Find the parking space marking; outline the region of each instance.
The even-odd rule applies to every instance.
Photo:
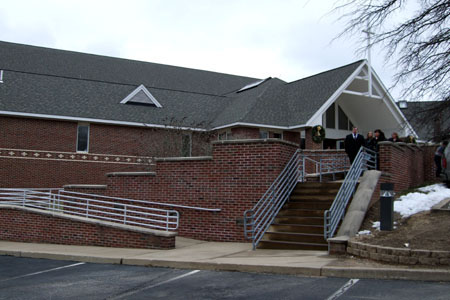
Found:
[[[85,264],[85,262],[79,262],[81,263],[77,263],[60,267],[50,269],[32,273],[27,274],[10,278],[5,279],[1,280],[0,281],[1,282],[17,279],[32,276],[37,275],[54,271],[64,269],[81,265]]]
[[[175,281],[184,278],[195,274],[201,271],[199,270],[195,270],[190,272],[177,276],[161,282],[135,290],[119,295],[109,298],[107,299],[119,299],[131,296],[140,292],[156,287]]]
[[[334,300],[338,298],[342,295],[349,289],[359,281],[359,279],[351,279],[345,284],[337,291],[332,295],[325,300]]]

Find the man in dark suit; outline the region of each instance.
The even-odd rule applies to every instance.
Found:
[[[358,134],[358,128],[353,126],[352,130],[352,134],[347,135],[344,142],[345,146],[345,150],[349,158],[351,164],[352,164],[360,148],[360,147],[365,145],[365,141],[364,137]]]

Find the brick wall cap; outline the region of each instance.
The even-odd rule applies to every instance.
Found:
[[[213,145],[228,144],[242,144],[261,143],[277,143],[284,144],[296,147],[299,147],[300,145],[296,143],[291,142],[279,139],[271,138],[267,138],[269,139],[245,139],[227,140],[213,141],[212,143]]]
[[[177,232],[171,232],[146,228],[135,226],[116,223],[102,220],[85,218],[56,212],[49,211],[26,207],[17,206],[17,205],[0,204],[0,209],[9,209],[25,211],[38,214],[67,219],[75,221],[108,227],[129,231],[140,233],[151,234],[156,236],[169,237],[177,236]]]
[[[318,153],[323,152],[340,152],[345,153],[345,150],[343,149],[323,149],[319,150],[315,149],[302,149],[301,152],[320,152]]]
[[[422,150],[421,148],[417,147],[418,148],[414,147],[414,144],[409,143],[405,143],[404,146],[414,151]]]
[[[412,143],[407,143],[406,145],[413,148],[416,148],[421,151],[425,150],[422,148],[424,147],[419,146],[418,144]]]
[[[69,184],[62,187],[65,189],[107,189],[107,185],[89,184]]]
[[[160,162],[170,162],[187,161],[198,161],[207,160],[211,160],[214,158],[211,156],[197,156],[195,157],[173,157],[159,158],[155,158],[155,161]]]
[[[327,239],[327,240],[329,243],[344,244],[348,242],[350,238],[351,237],[344,235],[346,236],[339,236]]]
[[[377,143],[380,145],[387,145],[392,146],[396,148],[402,150],[400,151],[405,151],[405,149],[401,146],[405,146],[406,144],[402,142],[398,142],[396,143],[388,141],[385,141]]]
[[[111,177],[128,176],[156,176],[156,172],[109,172],[111,173],[106,173],[106,176]]]

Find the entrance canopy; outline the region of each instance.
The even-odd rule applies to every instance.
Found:
[[[326,128],[327,138],[337,140],[343,139],[350,132],[353,125],[358,127],[360,134],[366,135],[370,131],[381,129],[388,138],[393,132],[397,132],[400,136],[417,135],[395,103],[393,99],[376,74],[373,70],[369,71],[369,65],[366,63],[359,68],[335,94],[324,104],[319,112],[311,119],[309,123],[314,124],[320,124]]]

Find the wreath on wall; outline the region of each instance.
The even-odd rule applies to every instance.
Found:
[[[321,143],[325,138],[326,134],[325,130],[322,125],[317,125],[313,127],[312,128],[312,138],[313,142],[317,143]]]

